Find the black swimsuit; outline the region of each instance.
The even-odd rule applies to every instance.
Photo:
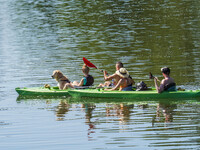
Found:
[[[87,75],[89,76],[84,77],[84,81],[83,86],[90,86],[94,83],[94,79],[91,75]]]
[[[171,83],[164,86],[164,91],[172,91],[176,90],[176,83]]]

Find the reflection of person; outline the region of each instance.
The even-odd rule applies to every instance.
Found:
[[[60,101],[60,103],[57,108],[56,113],[57,118],[58,116],[57,120],[59,121],[64,119],[65,115],[69,110],[70,105],[65,101]]]
[[[175,108],[176,110],[177,106],[176,104],[163,103],[159,103],[157,106],[157,110],[156,115],[157,118],[161,118],[162,113],[164,117],[164,122],[166,123],[173,122],[173,113]]]
[[[85,111],[86,123],[91,123],[90,119],[92,118],[92,114],[93,110],[97,107],[93,104],[82,104],[82,108],[85,108]]]
[[[85,123],[88,124],[89,127],[88,132],[88,137],[91,133],[95,133],[96,132],[91,130],[95,129],[95,127],[94,122],[91,122],[92,114],[93,110],[97,107],[95,105],[91,104],[84,104],[83,103],[82,108],[85,108],[85,119],[86,119]]]
[[[111,89],[104,89],[107,90],[115,90],[119,89],[119,91],[132,91],[132,85],[133,81],[128,72],[125,68],[120,68],[117,72],[116,70],[116,75],[118,75],[119,79],[115,86]]]
[[[107,106],[106,109],[106,115],[109,116],[115,116],[119,117],[121,123],[125,123],[129,121],[131,112],[131,108],[132,109],[134,108],[134,104],[131,104],[127,105],[129,104],[125,104],[121,103],[123,104],[114,104],[110,106]]]
[[[156,77],[154,77],[155,86],[158,93],[160,93],[164,91],[171,91],[176,90],[176,82],[175,84],[174,79],[169,76],[170,74],[170,69],[166,67],[162,68],[161,67],[161,71],[164,77],[164,78],[161,82],[159,87],[157,82],[158,80],[158,78]]]

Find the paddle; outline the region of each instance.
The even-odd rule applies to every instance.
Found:
[[[97,69],[102,72],[104,71],[99,69],[96,67],[96,66],[84,57],[83,56],[83,60],[85,64],[89,67]]]
[[[149,72],[149,79],[154,79],[155,77],[151,74],[153,73]]]
[[[153,73],[149,72],[149,79],[154,79],[155,77],[151,74]],[[160,80],[157,81],[162,82]]]

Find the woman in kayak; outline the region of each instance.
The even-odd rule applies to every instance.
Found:
[[[104,89],[107,90],[115,90],[119,89],[119,91],[132,91],[132,85],[133,81],[128,72],[125,68],[120,68],[117,72],[116,70],[116,75],[118,75],[119,79],[119,80],[116,84],[112,89]]]
[[[69,88],[73,88],[81,86],[92,86],[94,82],[94,78],[90,75],[89,74],[89,70],[90,70],[88,66],[84,64],[82,68],[82,73],[83,71],[84,76],[81,80],[80,82],[75,81],[72,83],[70,83],[66,84],[65,89]]]
[[[174,79],[169,76],[170,74],[170,69],[167,67],[163,67],[165,68],[161,68],[161,71],[164,77],[165,78],[161,81],[160,86],[158,86],[158,82],[156,81],[159,81],[157,77],[154,77],[154,81],[157,92],[160,93],[164,91],[172,91],[176,90],[176,82],[175,84]]]
[[[98,85],[100,86],[98,87],[112,87],[116,85],[121,78],[120,77],[117,73],[121,67],[122,69],[123,67],[123,63],[119,61],[120,62],[117,62],[115,66],[116,70],[117,71],[113,74],[108,76],[108,74],[105,70],[104,73],[104,80],[106,81],[103,85],[102,83]],[[130,77],[132,76],[128,76],[132,79],[132,84],[134,84],[134,82],[132,78]],[[112,79],[112,83],[111,81]]]

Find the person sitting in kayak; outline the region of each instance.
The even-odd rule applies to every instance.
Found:
[[[104,89],[107,90],[115,90],[119,89],[119,91],[133,91],[132,88],[132,79],[129,74],[127,70],[124,68],[120,68],[117,72],[116,70],[116,75],[118,75],[120,79],[119,80],[116,84],[112,89]]]
[[[154,81],[157,92],[160,93],[164,91],[172,91],[176,90],[176,83],[175,83],[173,78],[170,77],[170,69],[167,67],[163,67],[165,68],[161,68],[161,71],[164,77],[164,78],[161,82],[159,87],[157,81],[159,81],[157,77],[154,77]]]
[[[90,75],[89,74],[90,69],[89,68],[88,66],[84,64],[82,68],[82,73],[83,71],[84,76],[81,80],[80,82],[75,81],[72,83],[68,83],[65,87],[65,89],[69,88],[73,88],[81,86],[92,86],[94,82],[94,78]]]
[[[106,87],[115,86],[118,82],[120,79],[120,77],[117,73],[117,71],[121,68],[123,68],[123,63],[119,61],[120,62],[117,62],[115,66],[116,68],[116,72],[112,75],[108,76],[108,74],[105,70],[104,73],[104,80],[106,81],[103,85],[102,83],[98,85],[100,86],[98,87]],[[131,76],[130,77],[132,80],[132,84],[134,84],[134,81]],[[112,79],[113,82],[111,82]]]
[[[73,86],[92,86],[94,82],[94,78],[90,75],[89,74],[90,69],[89,68],[85,63],[82,68],[82,73],[83,71],[84,76],[81,80],[80,82],[75,81],[73,82]]]

